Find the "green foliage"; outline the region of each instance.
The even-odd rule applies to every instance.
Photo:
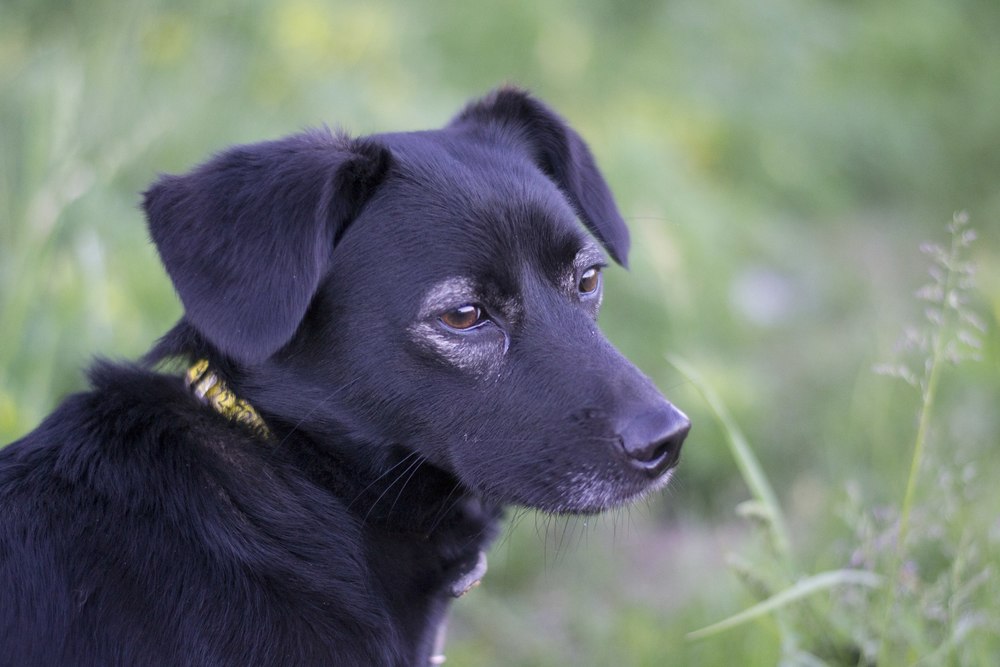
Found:
[[[876,371],[900,379],[919,391],[921,402],[905,491],[900,506],[873,512],[864,507],[854,490],[846,517],[853,528],[856,546],[851,561],[864,569],[842,569],[801,577],[793,561],[783,514],[748,442],[714,391],[684,362],[672,361],[692,382],[712,409],[730,443],[735,463],[755,499],[736,508],[743,517],[753,519],[765,537],[764,558],[732,557],[730,566],[749,590],[761,601],[748,609],[687,635],[689,639],[701,641],[773,613],[780,627],[783,665],[859,664],[906,665],[919,661],[928,664],[983,664],[1000,649],[995,630],[1000,627],[1000,615],[987,591],[997,586],[996,561],[991,558],[990,526],[964,507],[980,493],[974,464],[957,467],[954,461],[938,457],[934,467],[938,475],[938,489],[918,495],[924,467],[936,393],[943,364],[978,359],[986,327],[970,306],[975,269],[966,256],[976,236],[965,213],[956,215],[949,226],[950,248],[926,243],[921,249],[932,258],[931,282],[915,294],[928,304],[923,328],[907,328],[900,347],[921,357],[918,370],[906,363],[879,365]],[[830,590],[862,586],[838,596],[830,610],[793,616],[786,607]],[[813,617],[826,617],[828,625],[814,625]],[[774,593],[775,582],[783,589]]]
[[[439,126],[467,99],[507,80],[530,86],[586,135],[633,229],[632,273],[609,271],[602,327],[690,415],[695,425],[674,484],[649,504],[583,523],[519,514],[491,559],[491,574],[456,609],[450,661],[465,665],[731,665],[770,665],[784,658],[853,665],[883,649],[889,660],[984,665],[995,650],[998,551],[996,461],[990,453],[1000,441],[1000,152],[998,3],[988,0],[838,1],[718,0],[469,3],[323,0],[212,2],[6,0],[0,4],[0,444],[27,433],[66,393],[80,389],[89,356],[136,357],[181,314],[179,305],[150,245],[137,206],[140,191],[159,173],[183,170],[229,143],[265,139],[326,122],[357,133]],[[913,394],[869,370],[890,354],[900,322],[912,320],[920,271],[911,249],[953,209],[969,209],[981,233],[971,250],[980,287],[961,311],[981,314],[964,326],[983,361],[940,370],[925,426],[913,419]],[[778,607],[777,613],[694,643],[685,634],[802,584],[806,574],[859,569],[883,575],[884,587],[837,586]],[[727,448],[742,439],[770,493],[748,489]],[[713,406],[664,359],[667,354],[685,358],[717,395]],[[961,322],[945,287],[921,290],[927,306]],[[891,365],[920,380],[927,352],[916,346]],[[738,504],[744,515],[770,528],[762,534],[731,514]],[[730,571],[723,555],[741,554]]]

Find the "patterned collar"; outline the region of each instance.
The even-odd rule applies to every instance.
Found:
[[[187,370],[185,381],[185,385],[200,402],[209,406],[228,419],[239,422],[247,426],[263,439],[270,439],[272,434],[258,412],[249,402],[236,396],[228,387],[224,380],[212,369],[206,359],[200,359]]]

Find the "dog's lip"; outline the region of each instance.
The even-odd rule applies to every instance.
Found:
[[[577,504],[570,502],[554,506],[535,505],[527,505],[555,515],[595,516],[614,509],[635,504],[643,498],[662,489],[668,484],[675,474],[672,468],[654,477],[645,478],[640,482],[636,480],[620,488],[614,496],[605,496],[599,501],[584,501]]]

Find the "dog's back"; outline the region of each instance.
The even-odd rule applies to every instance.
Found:
[[[385,583],[370,574],[365,536],[340,499],[305,476],[284,456],[292,447],[277,451],[244,436],[191,406],[190,396],[178,380],[131,367],[100,366],[94,373],[94,389],[71,397],[34,432],[0,452],[0,664],[21,667],[27,665],[315,665],[413,664],[420,637],[390,612]]]

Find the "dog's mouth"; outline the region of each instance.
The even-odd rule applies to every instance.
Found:
[[[595,514],[632,504],[667,486],[674,474],[674,467],[670,466],[661,470],[655,477],[649,477],[644,471],[638,475],[632,473],[620,474],[592,471],[574,473],[568,476],[565,482],[559,485],[558,491],[549,503],[544,503],[538,508],[551,513],[562,514]]]
[[[590,464],[567,476],[568,483],[560,484],[556,505],[556,512],[596,513],[635,502],[651,493],[663,488],[668,484],[679,461],[682,445],[691,427],[689,418],[665,400],[656,405],[627,420],[624,427],[615,429],[618,434],[615,438],[611,459],[602,466]]]
[[[642,446],[634,444],[642,439],[635,434],[650,432],[647,423],[616,437],[578,440],[565,440],[546,448],[550,454],[543,454],[533,461],[534,465],[516,465],[493,459],[491,465],[483,461],[458,461],[457,474],[471,487],[499,504],[524,506],[554,514],[595,514],[633,503],[665,487],[671,480],[680,457],[681,445],[690,428],[687,418],[676,411],[681,418],[674,420],[670,428],[658,430],[663,435]]]

